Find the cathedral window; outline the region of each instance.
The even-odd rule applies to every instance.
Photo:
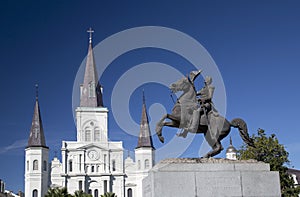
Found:
[[[112,160],[112,171],[116,171],[116,161],[114,160]]]
[[[148,169],[149,167],[149,160],[147,158],[145,161],[145,169]]]
[[[95,189],[94,192],[94,197],[98,197],[98,189]]]
[[[82,154],[80,154],[79,157],[79,171],[81,171],[81,166]]]
[[[103,164],[104,168],[105,169],[103,169],[105,173],[106,171],[106,157],[107,157],[105,153],[104,157],[103,162],[104,160],[104,166]]]
[[[94,172],[94,166],[91,166],[91,172]]]
[[[33,190],[32,195],[32,197],[38,197],[38,192],[35,188],[35,190]]]
[[[89,166],[86,166],[85,171],[87,174],[89,170]]]
[[[141,162],[142,161],[138,160],[138,170],[142,169],[141,168]]]
[[[132,189],[130,187],[127,191],[127,197],[132,197]]]
[[[27,171],[29,171],[29,161],[26,162],[27,167]]]
[[[89,97],[95,97],[95,84],[94,83],[90,83],[89,86]]]
[[[82,181],[79,181],[79,191],[82,191]]]
[[[85,141],[89,142],[90,140],[91,142],[91,130],[87,129],[85,132]]]
[[[38,170],[38,160],[34,160],[33,163],[33,170]]]
[[[103,185],[104,183],[104,188],[103,186],[104,191],[102,192],[107,193],[107,180],[104,180]]]
[[[69,160],[69,172],[72,172],[73,168],[73,164],[72,160]]]
[[[100,141],[100,130],[97,128],[95,128],[94,135],[94,141]]]
[[[43,170],[46,171],[47,171],[47,163],[44,159],[43,164]]]

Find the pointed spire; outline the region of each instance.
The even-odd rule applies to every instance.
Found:
[[[138,144],[136,148],[146,147],[150,147],[154,149],[155,149],[153,145],[150,129],[149,124],[146,108],[144,92],[143,90],[143,98],[142,113],[140,127],[140,131],[138,140]]]
[[[80,106],[83,107],[103,107],[102,93],[102,89],[101,86],[98,81],[98,76],[95,63],[92,45],[92,33],[95,31],[90,28],[87,32],[90,34],[89,37],[89,43],[88,54],[86,60],[86,65],[83,84],[81,86],[81,91]]]
[[[46,145],[42,123],[41,117],[40,115],[40,111],[38,99],[38,85],[36,85],[36,98],[34,110],[31,127],[30,131],[30,135],[28,141],[28,146],[26,147],[43,147],[48,148]]]

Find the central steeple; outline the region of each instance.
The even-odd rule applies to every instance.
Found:
[[[89,34],[89,44],[88,53],[86,59],[86,64],[83,82],[80,87],[80,106],[76,110],[76,117],[77,137],[77,141],[82,142],[88,143],[95,142],[108,142],[108,128],[107,117],[108,109],[103,105],[102,94],[102,88],[98,80],[98,76],[94,57],[92,41],[92,33],[94,32],[91,28],[87,31]]]
[[[91,28],[87,31],[89,34],[89,41],[88,54],[86,60],[86,65],[83,84],[81,85],[80,106],[81,107],[103,107],[102,93],[102,89],[100,84],[99,84],[95,61],[94,58],[92,43],[92,33],[94,32]]]

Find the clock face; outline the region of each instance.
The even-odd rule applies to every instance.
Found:
[[[88,157],[92,160],[97,160],[99,157],[99,153],[95,150],[90,150],[88,153]]]

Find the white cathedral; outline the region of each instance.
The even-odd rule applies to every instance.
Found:
[[[77,107],[76,112],[77,141],[62,141],[61,153],[62,157],[62,162],[56,157],[49,163],[49,147],[47,147],[43,129],[39,106],[38,95],[36,98],[32,122],[28,144],[25,150],[25,197],[43,197],[47,192],[50,187],[66,187],[69,193],[73,194],[76,191],[81,190],[94,196],[92,197],[98,197],[107,192],[113,192],[119,197],[142,197],[142,179],[148,175],[148,171],[154,166],[155,156],[155,149],[153,145],[149,126],[144,97],[143,98],[142,113],[139,136],[135,153],[135,162],[129,156],[124,161],[123,154],[124,151],[122,141],[108,141],[108,109],[103,105],[102,94],[102,88],[98,81],[98,77],[93,52],[91,35],[90,35],[88,52],[83,83],[80,88],[80,106]]]

